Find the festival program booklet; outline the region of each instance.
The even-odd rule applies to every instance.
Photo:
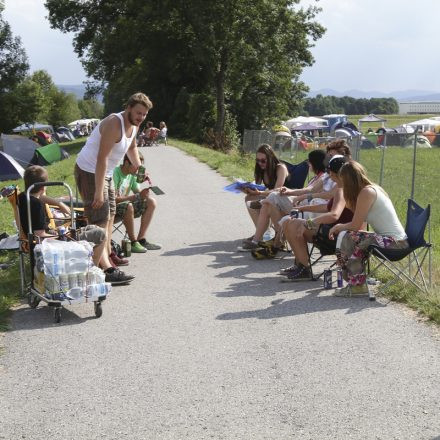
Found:
[[[258,184],[251,182],[247,182],[240,179],[235,179],[237,180],[233,183],[222,188],[226,191],[232,192],[237,194],[242,193],[243,190],[247,188],[254,190],[258,190],[262,191],[266,189],[267,188],[263,185]]]

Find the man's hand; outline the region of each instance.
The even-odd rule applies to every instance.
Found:
[[[147,199],[149,196],[149,188],[145,188],[140,191],[140,197],[143,199]]]
[[[288,190],[288,188],[284,186],[283,186],[279,188],[279,194],[282,195],[287,195],[286,193]]]
[[[99,209],[104,203],[104,196],[102,192],[98,193],[95,192],[94,199],[91,205],[92,208],[95,209]]]
[[[261,191],[254,189],[256,190],[249,188],[245,188],[245,192],[250,195],[260,195],[261,193]]]

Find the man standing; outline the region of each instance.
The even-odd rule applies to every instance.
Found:
[[[109,251],[114,217],[116,210],[115,191],[112,178],[114,169],[126,153],[131,163],[131,170],[134,174],[140,165],[140,161],[136,145],[136,134],[139,126],[143,122],[152,106],[151,101],[144,93],[136,93],[130,97],[123,112],[109,115],[96,126],[78,156],[75,168],[75,180],[84,203],[85,213],[89,224],[94,224],[106,229],[108,242],[99,263],[106,274],[106,281],[115,284],[122,284],[130,281],[135,277],[126,274],[113,266],[109,259]]]

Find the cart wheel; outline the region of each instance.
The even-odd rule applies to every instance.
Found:
[[[37,307],[40,301],[40,300],[37,296],[32,293],[29,293],[28,296],[28,305],[33,309]]]
[[[61,307],[55,307],[54,312],[54,322],[56,323],[60,323],[61,321]]]
[[[99,302],[94,302],[94,308],[95,316],[98,318],[102,316],[102,304]]]

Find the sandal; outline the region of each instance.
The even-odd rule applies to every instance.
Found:
[[[272,246],[267,246],[269,247],[260,248],[252,251],[251,253],[254,258],[258,260],[271,259],[275,258],[276,255],[280,249]]]

